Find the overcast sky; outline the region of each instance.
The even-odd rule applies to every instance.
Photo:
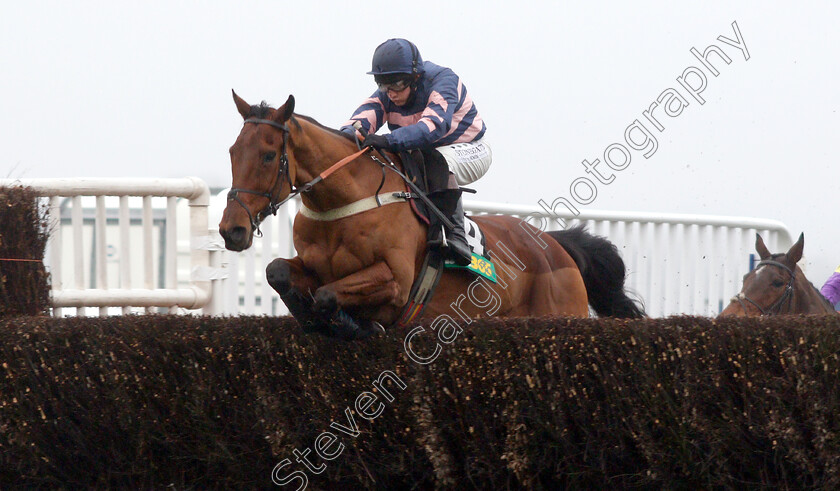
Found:
[[[0,19],[0,95],[0,177],[201,177],[212,186],[227,187],[230,183],[228,151],[242,125],[229,93],[232,88],[248,102],[282,104],[293,93],[297,111],[337,128],[375,87],[368,72],[373,48],[389,37],[406,37],[416,43],[425,59],[452,68],[462,77],[488,127],[487,137],[495,153],[491,171],[475,185],[480,200],[532,205],[570,194],[570,186],[578,177],[589,177],[581,161],[603,159],[604,150],[615,142],[628,147],[624,132],[637,118],[657,140],[656,152],[631,150],[631,163],[620,172],[598,165],[609,184],[594,181],[598,193],[585,209],[714,214],[771,218],[783,221],[795,236],[805,231],[808,275],[818,287],[840,262],[840,208],[837,152],[840,40],[838,3],[742,2],[667,2],[641,1],[614,3],[448,1],[444,2],[315,2],[44,1],[4,2]],[[668,88],[682,93],[688,103],[675,118],[659,113],[660,130],[642,114]],[[701,105],[676,80],[690,66],[706,71],[707,83]],[[689,51],[693,47],[702,52],[712,43],[720,47],[732,63],[709,57],[720,74],[713,77]],[[717,38],[737,39],[731,23],[736,22],[750,56]]]

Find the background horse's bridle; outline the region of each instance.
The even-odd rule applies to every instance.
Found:
[[[777,300],[769,307],[765,309],[756,302],[745,295],[744,292],[740,292],[731,300],[737,300],[743,308],[745,313],[747,313],[747,308],[743,301],[745,300],[753,305],[760,311],[762,315],[769,315],[780,314],[783,303],[787,300],[789,306],[793,299],[795,276],[795,272],[783,263],[771,260],[764,260],[757,263],[756,270],[760,267],[766,265],[772,265],[783,269],[790,274],[790,279],[784,291],[778,300]]]
[[[248,189],[236,188],[231,188],[227,196],[227,201],[234,200],[244,208],[249,217],[254,235],[258,237],[263,236],[258,225],[268,214],[276,215],[277,210],[286,202],[305,190],[303,188],[295,189],[291,180],[289,169],[289,162],[287,152],[287,144],[289,136],[289,127],[268,119],[248,118],[243,123],[267,124],[279,129],[283,132],[283,140],[282,151],[279,161],[277,174],[271,186],[267,192],[262,192]],[[247,193],[267,198],[270,202],[260,211],[255,216],[240,198],[238,193]],[[291,189],[290,195],[282,201],[275,201],[274,192],[276,187],[278,195],[282,186],[281,182],[284,173]]]

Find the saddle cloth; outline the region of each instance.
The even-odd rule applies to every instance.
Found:
[[[465,215],[464,225],[467,242],[473,253],[477,254],[484,257],[487,257],[485,246],[485,237],[479,226],[469,217]]]

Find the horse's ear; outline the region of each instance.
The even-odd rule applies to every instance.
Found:
[[[289,120],[292,116],[294,111],[295,101],[293,95],[289,95],[287,100],[275,113],[272,119],[276,122],[282,124]]]
[[[755,248],[759,255],[760,259],[764,260],[770,258],[771,254],[767,248],[763,240],[760,235],[756,232],[756,239]]]
[[[247,119],[250,115],[251,107],[248,103],[237,95],[232,88],[232,95],[238,111],[243,118],[243,119]]]
[[[804,233],[801,233],[797,241],[790,249],[785,255],[795,264],[802,258],[804,246]]]

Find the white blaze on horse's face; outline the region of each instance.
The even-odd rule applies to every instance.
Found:
[[[754,270],[744,275],[742,290],[732,298],[730,305],[721,312],[720,316],[752,316],[777,314],[790,307],[788,302],[791,298],[793,284],[796,278],[791,276],[792,272],[796,271],[796,266],[790,267],[787,258],[783,256],[774,258],[768,254]]]
[[[774,274],[773,268],[768,268],[765,264],[757,268],[755,272],[754,278],[752,284],[753,286],[762,285],[767,285],[771,284],[771,278]]]
[[[754,272],[751,281],[745,281],[744,287],[741,292],[747,297],[755,301],[764,307],[768,307],[783,294],[785,287],[788,283],[787,272],[780,268],[767,265],[760,265]]]
[[[756,282],[761,285],[766,289],[780,292],[783,290],[790,280],[788,272],[778,267],[773,267],[769,265],[761,265],[757,271],[756,276]]]

